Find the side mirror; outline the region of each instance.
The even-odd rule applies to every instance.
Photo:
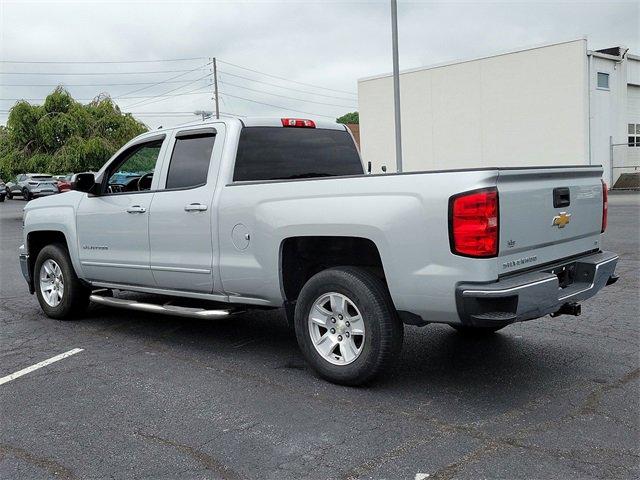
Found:
[[[95,188],[96,184],[95,177],[93,173],[80,173],[75,175],[75,177],[71,183],[71,189],[79,191],[89,193],[94,193]]]
[[[372,165],[371,161],[368,161],[367,166],[367,173],[370,174],[372,170]]]

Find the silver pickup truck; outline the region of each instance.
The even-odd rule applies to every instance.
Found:
[[[397,356],[403,341],[403,324],[445,323],[465,334],[489,334],[510,324],[547,315],[580,314],[580,303],[615,281],[616,255],[599,249],[607,218],[607,192],[600,167],[489,168],[376,175],[366,174],[351,135],[343,125],[300,119],[225,119],[145,133],[129,142],[97,172],[77,175],[74,191],[29,202],[24,211],[24,245],[20,247],[20,263],[31,293],[35,293],[44,312],[51,318],[66,319],[81,314],[90,302],[151,312],[203,318],[232,315],[251,308],[283,308],[306,359],[325,379],[351,385],[370,381]],[[143,301],[124,292],[145,292],[158,301]]]

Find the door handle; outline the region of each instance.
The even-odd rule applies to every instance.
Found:
[[[128,214],[129,213],[135,214],[136,213],[145,213],[146,211],[146,209],[145,208],[138,205],[133,205],[129,207],[126,210]]]
[[[209,208],[207,207],[209,206],[198,203],[193,203],[185,206],[184,209],[186,212],[197,211],[205,211]]]

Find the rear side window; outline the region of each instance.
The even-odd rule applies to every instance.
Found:
[[[207,177],[214,143],[215,135],[211,133],[205,134],[188,135],[177,137],[170,162],[166,185],[166,189],[187,188],[199,186],[206,184]]]
[[[325,129],[269,127],[245,127],[241,132],[235,166],[234,181],[251,181],[308,178],[364,174],[363,168],[353,140],[346,131]]]

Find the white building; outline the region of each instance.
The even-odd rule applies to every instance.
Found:
[[[617,179],[621,172],[640,171],[640,59],[621,47],[589,52],[585,38],[485,57],[404,71],[400,74],[403,164],[405,171],[493,166],[519,166],[584,164],[603,165],[607,183]],[[392,75],[387,74],[361,79],[358,84],[361,148],[364,160],[372,162],[373,172],[380,172],[383,165],[395,172],[395,149]]]

